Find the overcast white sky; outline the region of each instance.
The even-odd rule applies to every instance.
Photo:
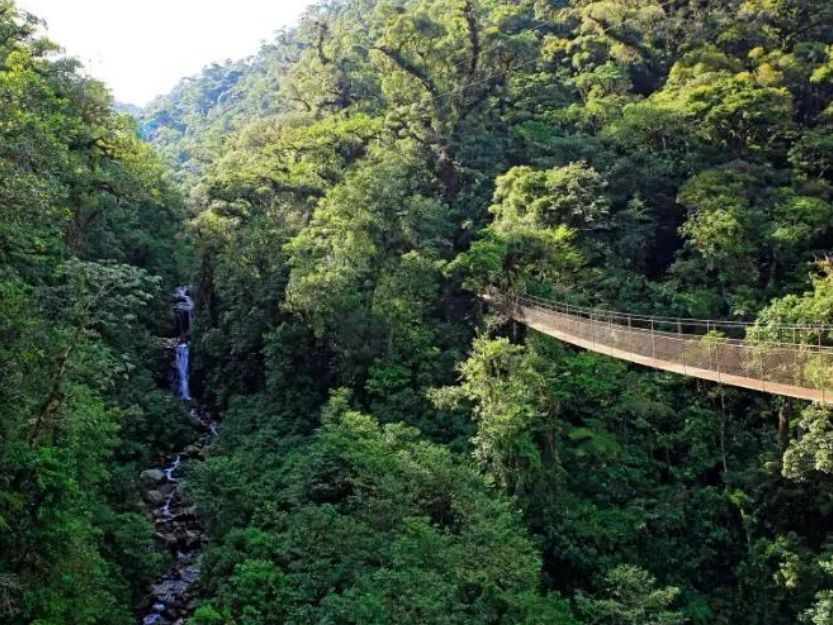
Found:
[[[274,32],[287,25],[292,25],[311,0],[17,0],[21,8],[47,20],[50,37],[65,47],[68,53],[81,59],[89,73],[107,83],[118,101],[143,105],[158,95],[167,92],[183,77],[194,74],[211,62],[243,58],[257,51],[262,41],[271,39]]]

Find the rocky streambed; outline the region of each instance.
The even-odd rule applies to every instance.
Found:
[[[141,475],[145,499],[155,526],[155,537],[159,548],[168,551],[172,558],[172,564],[170,570],[149,589],[150,607],[142,616],[142,625],[181,625],[194,611],[197,602],[191,590],[199,575],[199,556],[207,541],[207,536],[195,507],[189,504],[183,495],[183,473],[187,464],[202,459],[205,448],[217,433],[215,423],[200,414],[195,408],[190,414],[201,432],[198,440],[185,448],[166,465],[144,471]]]
[[[197,607],[193,587],[199,576],[200,554],[207,542],[207,534],[194,506],[189,504],[183,490],[187,467],[202,460],[206,448],[217,435],[216,422],[192,402],[188,378],[190,365],[187,339],[194,306],[187,288],[180,287],[175,291],[174,302],[179,337],[171,342],[174,378],[171,383],[178,396],[189,405],[189,416],[197,434],[197,439],[173,457],[165,459],[156,467],[145,470],[140,475],[143,491],[143,497],[155,527],[155,536],[158,549],[167,551],[173,560],[170,569],[150,587],[145,609],[140,612],[141,625],[183,625]]]

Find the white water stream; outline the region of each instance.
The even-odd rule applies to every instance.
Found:
[[[189,414],[192,421],[201,433],[196,441],[174,457],[170,464],[158,469],[164,476],[164,480],[152,487],[165,494],[164,501],[151,509],[157,531],[157,537],[163,536],[171,539],[166,545],[175,559],[170,571],[155,583],[150,590],[153,602],[141,618],[142,625],[184,625],[186,619],[191,613],[191,587],[199,577],[199,554],[206,541],[204,530],[192,509],[187,508],[180,495],[178,472],[182,466],[183,458],[194,458],[217,434],[217,424],[195,404],[190,404]],[[188,287],[180,286],[174,292],[174,309],[177,339],[172,365],[175,376],[172,389],[182,401],[193,402],[190,387],[190,352],[188,340],[191,328],[195,306]]]

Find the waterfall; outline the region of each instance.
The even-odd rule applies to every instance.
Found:
[[[185,341],[176,345],[175,364],[177,373],[178,385],[178,394],[181,399],[187,401],[191,401],[189,382],[189,345]]]
[[[172,557],[172,564],[166,573],[150,586],[147,599],[142,606],[141,625],[175,625],[184,623],[193,613],[197,595],[192,588],[199,578],[201,552],[207,541],[208,537],[201,520],[179,486],[180,479],[187,479],[187,475],[179,476],[179,472],[186,462],[198,462],[202,457],[203,450],[217,435],[217,423],[192,400],[189,383],[190,363],[189,340],[194,311],[194,303],[188,286],[179,286],[174,292],[172,298],[176,336],[171,338],[168,346],[173,352],[169,372],[172,391],[183,401],[194,402],[185,406],[198,438],[185,447],[165,465],[146,470],[141,474],[146,491],[144,496],[154,523],[158,551],[166,550]]]
[[[175,352],[175,366],[177,377],[177,394],[183,401],[191,401],[189,381],[190,357],[187,339],[190,332],[195,305],[188,286],[180,286],[175,289],[174,296],[175,301],[174,306],[177,333],[180,337]]]

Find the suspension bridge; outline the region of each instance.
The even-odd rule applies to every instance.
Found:
[[[649,367],[724,384],[768,393],[824,403],[833,404],[833,347],[823,345],[823,339],[833,333],[833,326],[783,325],[760,327],[751,323],[638,315],[569,305],[533,296],[510,297],[492,292],[483,295],[484,299],[520,323],[562,341],[588,350]]]

